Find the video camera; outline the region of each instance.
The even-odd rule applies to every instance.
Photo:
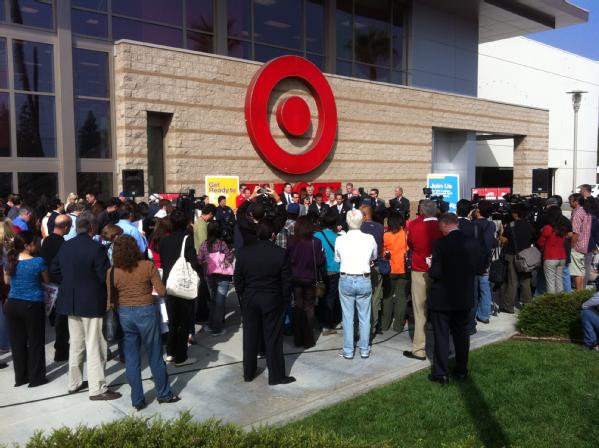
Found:
[[[491,219],[495,221],[501,221],[503,225],[507,225],[513,221],[512,210],[513,205],[518,204],[524,205],[527,211],[527,220],[536,227],[543,221],[543,212],[545,207],[546,199],[534,194],[525,196],[517,194],[506,194],[502,200],[487,201],[493,206],[492,210]],[[472,203],[476,207],[478,203],[486,199],[483,197],[475,196]]]
[[[422,191],[426,199],[432,201],[436,203],[440,213],[446,213],[449,209],[449,203],[445,201],[443,195],[433,195],[432,189],[428,187],[424,187]]]

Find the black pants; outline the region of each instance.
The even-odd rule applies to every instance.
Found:
[[[4,310],[8,323],[14,368],[16,386],[28,383],[33,386],[42,384],[46,382],[45,348],[45,308],[43,302],[36,302],[14,299],[8,299],[5,305]]]
[[[322,307],[322,319],[323,327],[330,329],[334,329],[341,320],[341,311],[339,295],[339,285],[340,273],[328,274],[324,276],[324,280],[326,288],[326,294],[319,304],[319,308]]]
[[[456,364],[455,374],[467,374],[467,368],[470,342],[469,327],[470,310],[450,311],[446,311],[430,310],[430,320],[434,335],[434,354],[432,370],[432,375],[436,377],[443,376],[448,376],[449,340],[449,332],[451,331],[454,344]]]
[[[62,315],[57,314],[55,320],[55,332],[56,334],[54,346],[55,352],[55,361],[64,361],[68,360],[69,356],[69,337],[68,320],[68,316]]]
[[[199,274],[201,279],[198,296],[195,301],[195,319],[191,324],[209,322],[209,309],[210,293],[207,284],[205,280],[206,276],[203,269]],[[194,328],[192,326],[191,334],[195,334]]]
[[[257,355],[263,338],[270,383],[276,382],[285,376],[285,364],[283,352],[283,324],[286,305],[282,304],[278,307],[273,308],[270,302],[259,296],[247,294],[247,298],[244,294],[243,313],[243,362],[244,378],[249,381],[255,377],[257,366]]]
[[[295,279],[293,287],[295,304],[293,317],[294,337],[294,343],[296,347],[312,348],[315,344],[313,328],[315,313],[315,290],[314,281],[305,281]]]
[[[169,331],[167,341],[167,354],[173,357],[175,363],[184,362],[187,358],[188,338],[189,330],[193,320],[194,300],[189,300],[171,296],[167,296],[166,304],[169,321]]]

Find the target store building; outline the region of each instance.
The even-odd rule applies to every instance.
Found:
[[[513,191],[531,193],[531,169],[548,167],[548,110],[477,98],[478,46],[482,43],[585,22],[589,13],[563,0],[168,0],[35,0],[0,1],[0,196],[12,191],[36,196],[96,190],[105,198],[123,189],[123,170],[141,170],[145,196],[155,192],[204,191],[205,175],[234,175],[250,183],[311,182],[353,182],[355,186],[379,187],[382,197],[389,198],[396,184],[403,186],[407,197],[420,197],[428,173],[459,173],[462,195],[467,196],[475,185],[477,140],[513,137]]]

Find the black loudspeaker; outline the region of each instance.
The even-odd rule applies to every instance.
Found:
[[[126,197],[141,197],[145,195],[144,190],[144,170],[122,170],[123,190]]]
[[[549,193],[549,169],[532,169],[532,193]]]

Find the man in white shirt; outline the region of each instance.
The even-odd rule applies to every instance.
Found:
[[[360,336],[359,345],[360,355],[364,360],[370,356],[370,328],[372,288],[370,278],[371,264],[377,257],[377,245],[374,238],[360,230],[363,219],[362,211],[357,210],[349,210],[346,216],[346,221],[349,229],[348,233],[337,238],[335,245],[335,261],[340,262],[340,275],[339,292],[343,318],[343,333],[344,337],[343,350],[339,355],[347,359],[354,359],[354,307],[358,307],[359,328]]]

